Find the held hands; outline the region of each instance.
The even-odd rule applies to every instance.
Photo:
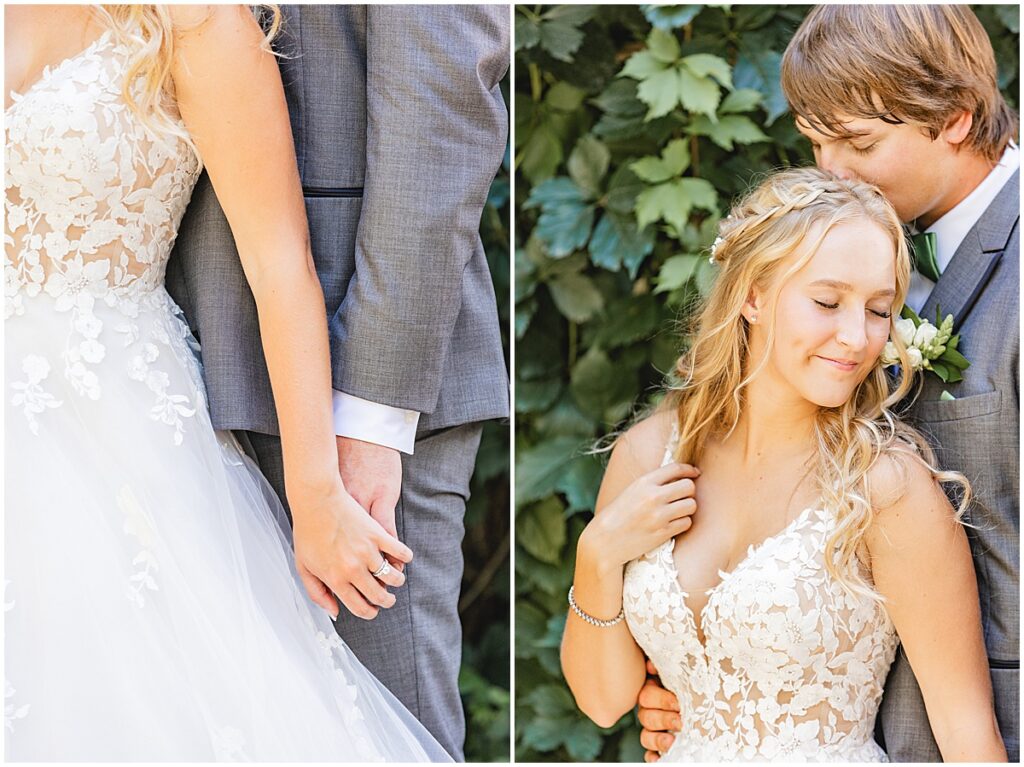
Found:
[[[339,610],[335,594],[353,615],[369,620],[377,616],[380,607],[391,607],[396,597],[385,589],[383,585],[400,586],[405,582],[405,575],[396,568],[378,579],[371,574],[380,567],[385,556],[391,561],[406,563],[412,560],[412,551],[398,540],[366,512],[346,490],[339,476],[333,488],[322,495],[308,494],[288,498],[293,511],[296,566],[301,579],[311,599],[325,610],[336,620]]]
[[[645,749],[645,762],[656,762],[673,744],[676,734],[682,727],[678,701],[675,695],[665,689],[661,685],[657,670],[651,661],[647,659],[646,666],[648,677],[640,692],[638,702],[638,716],[642,729],[640,737],[641,744]]]
[[[607,566],[621,566],[690,528],[696,507],[694,479],[700,475],[699,469],[687,464],[672,462],[641,476],[628,486],[596,516],[583,533],[590,548]]]
[[[401,493],[402,471],[401,455],[397,449],[338,435],[336,439],[339,471],[346,489],[357,503],[393,537],[397,538],[395,511]],[[404,562],[394,557],[388,557],[390,564],[400,570],[404,569]]]

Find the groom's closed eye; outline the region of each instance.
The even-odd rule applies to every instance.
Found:
[[[860,147],[855,144],[851,143],[849,145],[854,152],[859,155],[866,155],[871,153],[875,148],[879,142],[873,142],[865,146]]]

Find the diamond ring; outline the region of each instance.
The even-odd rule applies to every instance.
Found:
[[[386,576],[391,572],[391,568],[390,564],[386,558],[384,558],[382,564],[376,571],[372,572],[372,576],[376,578],[380,578]]]

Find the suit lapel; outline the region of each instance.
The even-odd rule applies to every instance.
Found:
[[[1009,180],[964,239],[921,310],[920,317],[934,323],[937,307],[943,316],[953,314],[955,327],[959,327],[987,283],[1005,250],[1007,242],[1019,219],[1019,170]]]

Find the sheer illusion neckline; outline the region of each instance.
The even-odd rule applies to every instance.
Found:
[[[689,604],[690,592],[683,587],[675,558],[675,545],[678,538],[670,538],[664,545],[668,549],[667,556],[663,557],[669,572],[670,579],[679,596],[684,611],[690,618],[696,639],[707,655],[707,637],[703,630],[705,613],[712,601],[712,596],[739,572],[755,560],[758,554],[771,543],[797,530],[809,519],[811,514],[820,511],[812,507],[807,507],[784,527],[777,532],[755,543],[750,544],[745,555],[728,571],[718,570],[719,582],[704,591],[708,599],[698,613],[693,610]]]
[[[9,89],[8,95],[12,100],[10,104],[5,107],[4,111],[5,115],[9,112],[27,96],[48,81],[58,72],[70,64],[82,58],[100,47],[110,38],[112,31],[108,28],[84,48],[77,52],[55,63],[45,65],[40,75],[29,85],[20,92],[14,89]]]

